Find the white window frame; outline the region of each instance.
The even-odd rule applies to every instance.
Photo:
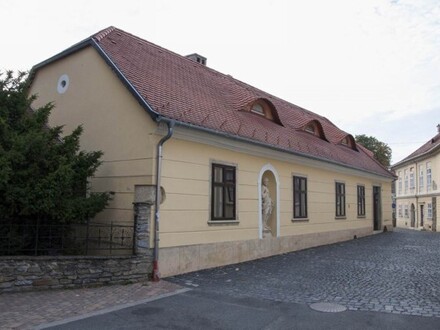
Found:
[[[427,217],[428,219],[432,219],[432,203],[428,203],[427,206]]]
[[[431,192],[432,184],[432,177],[431,162],[427,162],[426,165],[426,185],[428,193],[430,190]]]
[[[419,192],[423,192],[424,190],[424,169],[423,165],[420,165],[419,172]]]
[[[402,173],[400,170],[398,173],[398,195],[402,195]]]
[[[410,192],[413,193],[415,188],[414,171],[414,167],[411,167],[410,170],[409,180],[409,184]]]
[[[406,195],[408,192],[409,179],[408,175],[408,171],[406,168],[404,171],[404,194]]]

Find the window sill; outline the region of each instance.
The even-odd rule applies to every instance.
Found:
[[[335,220],[342,220],[347,219],[346,216],[337,216],[336,215]]]
[[[357,218],[360,219],[364,219],[367,217],[364,215],[358,215]]]
[[[209,226],[217,226],[234,225],[238,225],[239,223],[239,221],[237,220],[208,220],[208,222],[207,222]]]
[[[307,218],[294,218],[290,220],[294,223],[300,222],[298,223],[303,222],[307,222],[311,221]]]

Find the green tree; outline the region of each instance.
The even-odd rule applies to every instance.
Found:
[[[21,219],[39,218],[60,223],[82,222],[95,215],[106,207],[110,197],[108,193],[92,193],[88,192],[87,179],[92,177],[100,164],[101,151],[87,152],[80,150],[80,136],[82,132],[82,126],[77,127],[70,135],[62,136],[62,126],[51,127],[47,125],[49,115],[54,105],[50,103],[37,109],[31,109],[31,105],[37,96],[29,96],[27,73],[19,73],[15,76],[12,71],[0,72],[0,214],[2,218],[17,221]]]
[[[355,138],[356,142],[368,149],[374,154],[374,158],[380,162],[380,163],[386,167],[389,167],[391,162],[392,152],[391,148],[385,143],[378,140],[375,137],[363,135],[356,135]]]

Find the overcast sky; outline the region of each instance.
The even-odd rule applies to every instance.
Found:
[[[208,66],[328,118],[340,128],[354,135],[361,134],[371,135],[388,144],[393,150],[393,163],[401,160],[437,133],[436,125],[440,122],[440,0],[434,0],[243,0],[208,1],[204,0],[145,0],[105,1],[79,0],[62,2],[54,0],[0,0],[0,28],[1,34],[0,69],[28,70],[34,65],[86,38],[98,31],[112,25],[182,55],[196,52],[208,58]]]

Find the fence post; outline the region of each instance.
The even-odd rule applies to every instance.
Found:
[[[87,219],[86,234],[86,248],[85,255],[88,255],[89,239],[89,229],[90,219]]]
[[[151,256],[150,244],[150,240],[151,206],[154,204],[155,186],[137,185],[135,187],[135,194],[134,211],[135,215],[134,228],[134,254],[140,256]]]
[[[39,228],[40,218],[38,215],[37,219],[36,230],[35,240],[34,251],[34,255],[37,256],[38,254],[38,248],[39,232]]]

